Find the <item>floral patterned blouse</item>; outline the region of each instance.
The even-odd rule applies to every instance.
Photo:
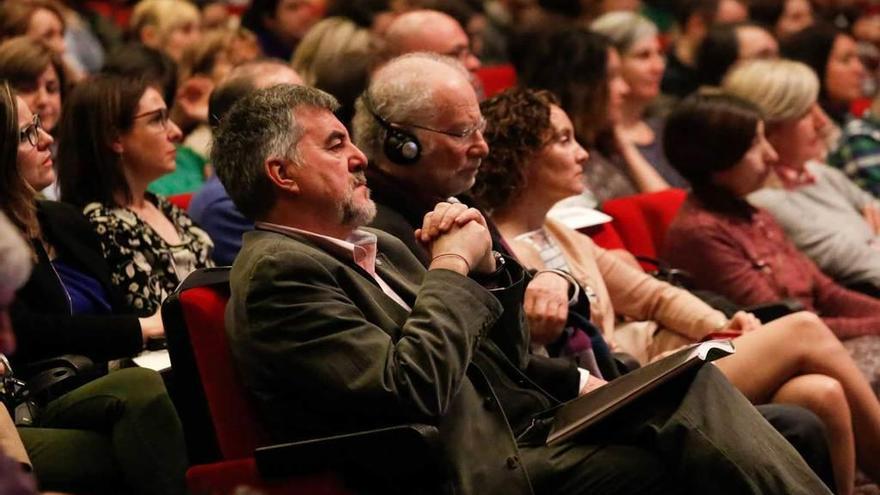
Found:
[[[168,243],[128,208],[111,207],[97,202],[86,205],[83,210],[83,214],[93,226],[100,239],[103,252],[111,272],[111,281],[125,297],[126,302],[131,310],[140,316],[149,316],[156,312],[163,301],[192,270],[213,266],[211,259],[213,243],[207,233],[195,225],[186,213],[162,197],[148,193],[147,197],[174,225],[181,240],[181,244],[173,245]]]

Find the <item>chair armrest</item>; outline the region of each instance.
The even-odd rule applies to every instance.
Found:
[[[408,424],[391,427],[262,447],[255,450],[254,455],[258,471],[266,478],[305,474],[335,469],[354,473],[358,476],[365,473],[375,476],[388,475],[388,466],[394,466],[394,477],[413,480],[436,478],[443,470],[439,468],[439,458],[438,454],[439,432],[436,426],[420,424]]]
[[[806,308],[795,298],[788,298],[779,301],[751,306],[743,308],[743,310],[754,314],[762,323],[766,323],[795,312],[802,311]]]
[[[21,376],[25,376],[29,397],[36,400],[38,404],[43,405],[56,398],[61,396],[95,377],[97,370],[91,359],[81,355],[66,354],[41,360],[28,364]]]
[[[57,356],[28,363],[20,375],[26,377],[54,368],[68,368],[77,374],[90,370],[94,366],[94,362],[89,358],[83,355],[67,354]],[[17,375],[19,370],[15,370]]]

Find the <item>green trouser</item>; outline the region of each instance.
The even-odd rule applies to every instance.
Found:
[[[159,374],[143,368],[129,368],[114,372],[86,384],[49,403],[42,412],[39,427],[22,427],[18,429],[31,460],[41,489],[71,492],[153,494],[185,494],[186,451],[181,424]]]

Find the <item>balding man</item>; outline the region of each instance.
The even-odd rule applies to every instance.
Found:
[[[399,467],[391,462],[371,474],[391,482],[369,493],[545,494],[694,493],[741,494],[776,493],[829,493],[788,444],[771,429],[714,366],[704,366],[691,382],[596,431],[603,438],[545,446],[546,424],[536,417],[579,393],[577,382],[551,393],[536,385],[528,373],[527,336],[520,322],[522,270],[515,262],[494,256],[486,223],[478,211],[442,201],[426,217],[417,234],[432,257],[427,270],[400,241],[380,231],[362,228],[376,212],[364,176],[367,160],[332,113],[339,105],[328,94],[303,86],[276,86],[247,95],[223,118],[212,153],[217,171],[240,210],[256,220],[256,231],[247,233],[230,275],[231,298],[226,313],[231,347],[244,383],[252,391],[274,441],[332,435],[411,422],[436,426],[438,433],[436,476],[404,485]],[[478,116],[463,108],[439,112],[436,124],[454,140],[434,150],[439,153],[480,140]],[[418,455],[397,444],[382,445],[397,459]],[[459,163],[442,173],[457,182],[469,164]]]
[[[190,215],[208,234],[214,242],[213,260],[219,266],[231,265],[241,246],[242,233],[253,229],[253,222],[244,217],[237,209],[215,173],[194,196],[188,210]],[[238,100],[257,89],[269,87],[278,84],[303,84],[303,79],[287,64],[270,59],[247,63],[234,68],[220,85],[212,92],[209,102],[209,122],[213,130],[217,128],[222,117],[232,106]]]
[[[403,14],[394,19],[388,27],[380,47],[379,59],[384,62],[404,54],[415,52],[428,52],[455,58],[472,74],[471,81],[479,91],[479,82],[474,74],[481,66],[478,58],[472,53],[469,38],[460,24],[452,17],[442,12],[431,10],[415,10]]]

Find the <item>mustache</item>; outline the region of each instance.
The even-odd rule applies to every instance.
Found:
[[[365,173],[362,171],[352,172],[352,187],[356,187],[367,184]]]

